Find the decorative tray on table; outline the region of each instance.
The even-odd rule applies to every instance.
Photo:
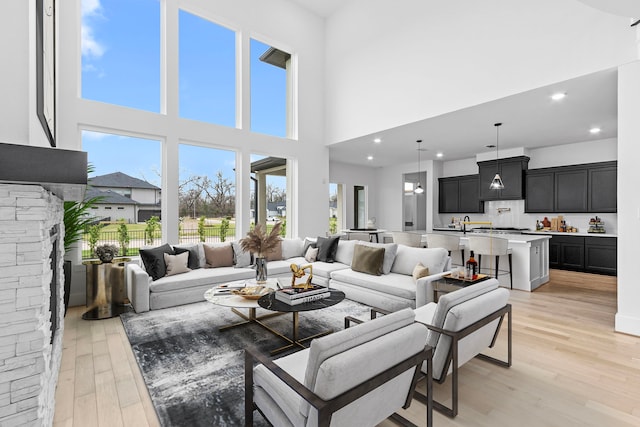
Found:
[[[231,291],[232,294],[240,296],[246,299],[256,300],[267,294],[272,291],[272,289],[264,286],[259,285],[257,286],[250,286],[238,289],[235,289]]]
[[[464,276],[460,276],[454,277],[453,275],[449,274],[442,277],[445,278],[443,279],[454,282],[459,282],[465,286],[479,282],[483,281],[489,278],[490,276],[486,274],[477,274],[475,279],[465,279]]]

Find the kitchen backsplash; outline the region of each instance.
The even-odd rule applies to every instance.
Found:
[[[575,213],[559,214],[537,214],[524,212],[524,200],[514,200],[510,201],[491,201],[485,202],[485,214],[469,214],[471,221],[491,221],[494,227],[509,227],[528,228],[535,231],[536,224],[536,220],[542,221],[545,216],[550,219],[555,216],[562,215],[568,226],[572,226],[577,228],[579,232],[587,232],[589,225],[589,220],[597,215],[604,223],[604,227],[607,234],[617,234],[617,214],[613,213],[605,214],[579,214]],[[462,219],[465,214],[438,214],[442,226],[447,226],[453,217]]]

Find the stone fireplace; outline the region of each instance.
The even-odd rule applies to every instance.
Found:
[[[29,425],[52,425],[55,404],[54,399],[62,353],[62,340],[64,325],[64,278],[62,272],[64,250],[62,240],[64,231],[63,222],[63,201],[48,190],[37,184],[0,184],[0,426]]]

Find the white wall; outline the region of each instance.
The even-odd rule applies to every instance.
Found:
[[[634,31],[629,29],[629,19],[607,14],[573,0],[462,0],[458,1],[406,0],[401,3],[379,0],[352,0],[327,19],[326,65],[327,69],[327,141],[331,143],[346,140],[431,117],[619,65],[637,59]]]
[[[367,195],[367,218],[376,220],[376,226],[384,228],[381,224],[377,202],[380,193],[379,188],[380,183],[378,177],[380,173],[380,168],[366,167],[332,161],[330,164],[330,168],[329,178],[331,183],[344,184],[343,199],[345,204],[346,220],[343,225],[346,229],[354,227],[354,186],[365,186]],[[325,199],[328,207],[329,193],[327,187]],[[328,223],[328,218],[324,221]],[[317,195],[318,199],[322,196]]]
[[[618,221],[622,232],[618,237],[618,310],[615,321],[615,330],[640,336],[640,286],[638,286],[638,242],[640,238],[640,201],[638,197],[637,183],[640,182],[640,168],[638,164],[638,141],[640,141],[640,122],[638,118],[640,111],[640,61],[619,67],[618,84]]]

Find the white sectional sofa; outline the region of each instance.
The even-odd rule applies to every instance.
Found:
[[[406,307],[414,308],[433,301],[433,291],[432,282],[449,269],[450,261],[446,250],[439,248],[410,248],[403,245],[366,243],[366,245],[385,247],[385,265],[389,272],[380,276],[354,271],[350,268],[356,244],[365,244],[357,241],[339,240],[334,262],[313,262],[313,283],[328,286],[345,292],[347,298],[369,305],[393,311]],[[236,280],[255,278],[255,270],[251,267],[227,267],[205,268],[204,251],[200,242],[198,248],[200,268],[172,276],[161,277],[154,281],[145,270],[141,262],[132,262],[126,265],[126,278],[129,298],[136,312],[140,312],[196,302],[203,301],[204,292],[213,286]],[[269,261],[267,267],[269,277],[290,277],[290,265],[294,263],[299,265],[308,264],[302,253],[305,247],[305,241],[298,239],[283,239],[282,246],[283,260]],[[414,281],[411,273],[418,262],[429,268],[430,275]]]

